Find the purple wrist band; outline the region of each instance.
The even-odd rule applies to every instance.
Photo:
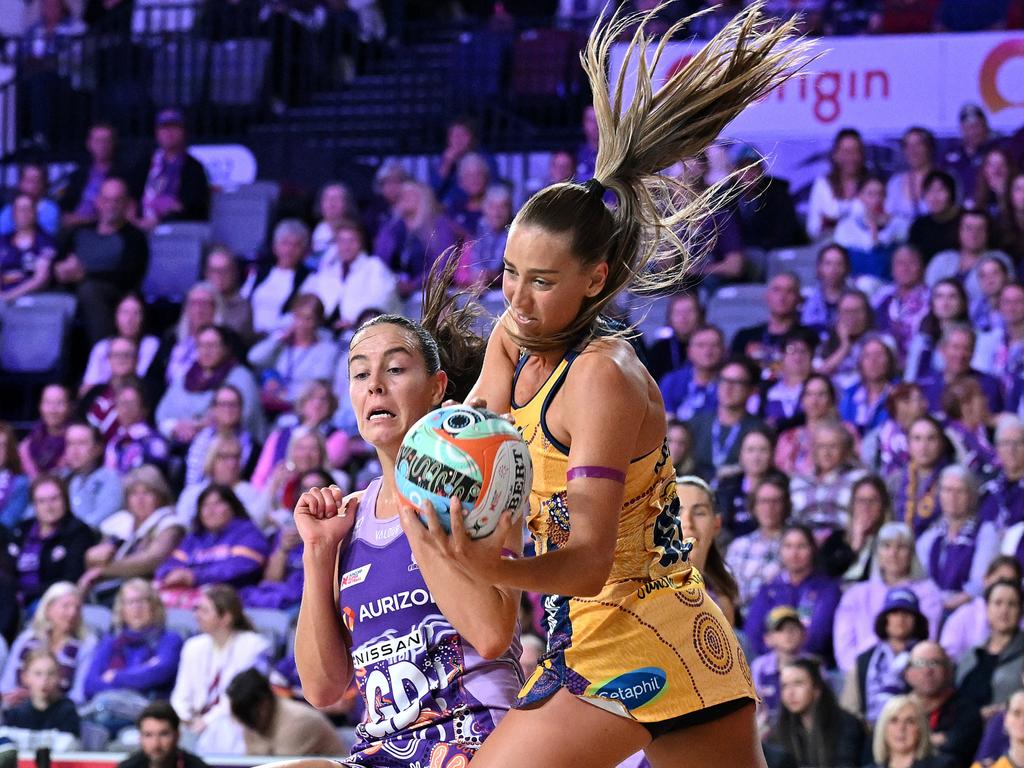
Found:
[[[624,484],[626,477],[625,473],[619,470],[613,468],[598,466],[579,466],[568,469],[567,473],[567,482],[579,478],[586,478],[605,479]]]

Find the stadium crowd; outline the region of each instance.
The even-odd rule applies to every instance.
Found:
[[[871,168],[864,141],[853,127],[836,133],[826,172],[814,181],[805,211],[753,146],[724,145],[669,172],[698,192],[725,177],[743,188],[702,228],[708,247],[689,290],[663,299],[664,326],[645,321],[636,345],[663,393],[676,474],[699,474],[716,490],[715,511],[683,510],[683,529],[698,540],[692,556],[748,649],[770,764],[807,766],[1011,766],[1024,764],[1024,284],[1024,131],[996,136],[982,109],[965,104],[946,143],[921,127],[907,127],[897,168]],[[428,177],[414,178],[398,158],[380,164],[371,200],[358,200],[342,179],[324,186],[309,217],[278,220],[266,254],[253,262],[213,244],[174,324],[157,329],[140,290],[149,263],[147,234],[166,221],[207,221],[212,191],[203,166],[189,154],[185,114],[168,107],[156,116],[153,153],[138,165],[121,156],[114,127],[97,122],[84,137],[90,158],[52,194],[46,165],[22,165],[15,194],[0,212],[0,297],[5,305],[48,291],[76,297],[80,365],[70,380],[47,382],[25,435],[0,422],[0,591],[16,598],[0,601],[0,696],[5,733],[32,745],[32,732],[56,729],[91,747],[130,748],[154,722],[182,729],[182,743],[202,754],[342,754],[335,726],[359,722],[358,697],[349,695],[324,715],[305,705],[288,643],[302,588],[301,545],[290,511],[305,488],[335,483],[346,491],[364,488],[377,471],[349,403],[345,349],[355,327],[380,312],[416,312],[425,273],[440,260],[456,259],[455,282],[498,311],[506,231],[526,193],[501,179],[470,118],[454,118]],[[596,124],[587,109],[579,146],[551,151],[548,183],[591,178],[596,154]],[[766,320],[744,328],[723,311],[731,292],[758,284]],[[524,667],[542,651],[541,595],[523,601]],[[771,266],[780,248],[806,255],[805,275]],[[638,297],[621,318],[636,320],[646,301]],[[983,3],[1004,24],[1009,4]],[[905,2],[938,13],[957,4]]]

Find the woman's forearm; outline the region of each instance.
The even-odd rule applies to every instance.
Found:
[[[418,558],[420,571],[430,593],[445,617],[465,640],[485,659],[495,659],[509,647],[514,636],[518,612],[520,593],[515,589],[505,589],[483,582],[467,573],[448,560],[436,557]]]
[[[604,558],[592,550],[567,546],[562,549],[534,557],[515,559],[502,559],[494,565],[493,583],[520,590],[539,593],[581,597],[591,597],[599,593],[606,583],[612,567],[614,552],[609,552]]]
[[[345,694],[352,676],[349,639],[339,620],[334,593],[334,577],[337,552],[322,552],[308,546],[303,555],[304,585],[297,622],[295,642],[295,661],[305,696],[314,706],[323,707],[333,704]]]

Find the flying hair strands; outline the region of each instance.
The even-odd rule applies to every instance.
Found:
[[[529,351],[546,351],[580,343],[597,333],[602,310],[626,287],[645,294],[676,290],[689,278],[708,245],[707,235],[700,232],[701,225],[733,199],[739,187],[734,173],[699,193],[661,171],[680,161],[699,156],[741,111],[798,72],[809,60],[811,43],[798,37],[795,20],[779,21],[766,18],[760,0],[743,10],[656,91],[652,79],[668,43],[700,13],[677,22],[657,40],[646,29],[664,5],[650,12],[600,17],[580,58],[590,83],[599,133],[599,145],[594,176],[599,184],[614,194],[617,202],[611,208],[589,187],[571,182],[555,184],[536,193],[519,211],[512,226],[537,226],[551,233],[569,235],[571,252],[587,266],[607,260],[609,271],[605,286],[597,296],[586,299],[575,321],[562,331],[542,339],[521,337],[507,312],[502,321],[513,341]],[[610,87],[607,69],[611,47],[635,24],[614,88]],[[629,108],[623,109],[628,77],[634,86]]]

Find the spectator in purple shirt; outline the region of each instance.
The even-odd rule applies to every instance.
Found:
[[[995,434],[995,447],[999,469],[996,475],[982,486],[980,506],[978,516],[981,521],[994,523],[999,531],[1004,531],[1011,526],[1024,520],[1024,423],[1016,416],[1005,415],[999,419]]]
[[[938,281],[931,289],[928,312],[921,321],[918,330],[911,338],[904,371],[904,380],[908,382],[916,382],[942,370],[944,364],[937,348],[940,340],[947,330],[960,324],[969,323],[969,313],[968,298],[961,284],[952,277]]]
[[[816,569],[817,544],[811,531],[803,526],[795,525],[787,528],[782,538],[780,555],[783,571],[775,580],[763,585],[751,604],[747,617],[747,626],[751,627],[750,642],[755,652],[760,654],[766,651],[763,633],[769,611],[779,605],[791,605],[797,609],[808,633],[803,650],[825,659],[832,658],[832,621],[840,596],[838,581],[818,573]]]
[[[9,552],[15,560],[18,574],[18,597],[23,607],[31,606],[53,584],[64,581],[76,582],[85,571],[85,553],[96,540],[96,534],[72,513],[67,487],[59,478],[51,475],[39,475],[30,485],[30,494],[35,516],[21,522],[14,530]]]
[[[918,556],[930,576],[943,592],[947,614],[970,601],[984,590],[985,569],[999,551],[999,537],[993,524],[980,522],[975,514],[978,508],[978,482],[973,472],[962,464],[950,464],[939,476],[939,502],[942,507],[942,518],[921,534],[916,545]]]
[[[0,240],[0,301],[11,302],[22,296],[44,289],[49,283],[51,265],[56,255],[55,242],[52,237],[39,229],[37,222],[37,216],[33,202],[27,195],[18,195],[12,203],[14,231]]]
[[[666,411],[681,420],[688,420],[701,411],[714,409],[717,404],[718,376],[724,360],[724,336],[719,328],[708,325],[697,328],[691,335],[687,348],[687,362],[680,368],[667,373],[659,383]]]
[[[968,325],[950,326],[943,334],[939,349],[945,364],[943,370],[920,380],[923,393],[928,401],[930,410],[934,412],[941,412],[944,391],[951,383],[964,376],[972,378],[978,383],[987,400],[990,413],[1000,413],[1003,409],[1003,395],[1000,383],[996,377],[973,368],[971,362],[974,355],[977,338],[975,331]]]
[[[155,576],[165,604],[179,607],[194,606],[200,595],[199,587],[209,584],[227,584],[237,588],[258,582],[270,550],[267,540],[249,517],[244,507],[230,488],[211,484],[198,498],[198,509],[193,528],[168,559],[157,570]]]
[[[648,368],[655,381],[660,382],[666,374],[683,366],[687,360],[688,343],[695,330],[705,324],[705,314],[698,295],[694,293],[680,293],[670,299],[666,313],[665,335],[661,335],[647,347]]]
[[[113,630],[98,642],[84,685],[85,696],[89,699],[90,720],[105,728],[113,739],[122,728],[130,726],[153,698],[167,698],[173,688],[183,640],[179,635],[166,627],[166,612],[158,594],[150,583],[140,578],[134,578],[125,582],[118,591],[113,610]]]

